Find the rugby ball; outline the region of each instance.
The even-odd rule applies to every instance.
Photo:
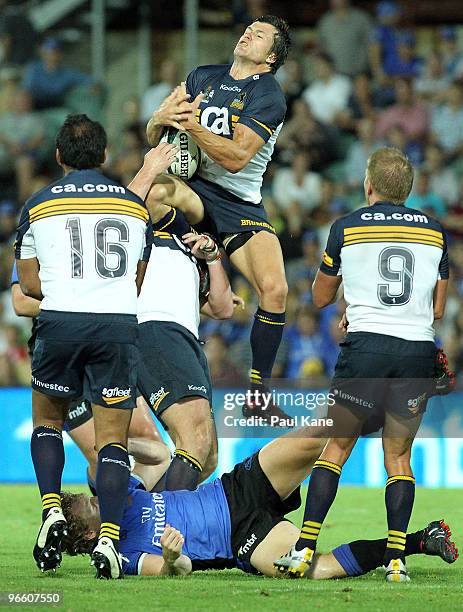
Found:
[[[161,142],[166,142],[178,146],[178,152],[175,160],[168,169],[168,172],[184,180],[190,179],[199,167],[201,162],[201,150],[187,132],[180,131],[172,127],[168,127],[164,132],[161,138]]]

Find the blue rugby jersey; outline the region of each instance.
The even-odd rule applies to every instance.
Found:
[[[232,559],[230,518],[228,505],[221,481],[217,479],[210,483],[202,485],[195,491],[165,491],[158,493],[150,493],[140,488],[140,482],[132,477],[129,484],[129,500],[124,515],[121,527],[120,551],[125,559],[123,563],[124,573],[131,575],[140,575],[144,554],[162,555],[160,542],[166,523],[179,530],[185,538],[183,553],[193,561],[211,562],[211,568],[216,560]]]

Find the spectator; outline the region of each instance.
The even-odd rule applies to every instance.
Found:
[[[46,38],[40,48],[40,59],[35,61],[28,65],[23,80],[23,86],[32,96],[34,108],[38,109],[65,106],[65,95],[77,86],[88,86],[90,95],[99,93],[99,89],[92,77],[77,70],[62,66],[62,52],[60,42],[54,38]]]
[[[398,126],[390,128],[386,136],[386,146],[398,148],[404,152],[415,167],[419,167],[423,161],[423,148],[420,142],[408,138],[403,129]]]
[[[171,59],[166,59],[160,64],[159,76],[160,78],[158,82],[150,87],[143,95],[141,99],[141,108],[140,113],[142,122],[145,123],[150,119],[154,111],[158,109],[162,102],[179,83],[178,78],[178,67],[175,61]]]
[[[303,99],[299,99],[293,104],[293,118],[284,125],[277,142],[277,149],[280,159],[289,163],[297,150],[304,149],[310,152],[312,169],[318,171],[323,169],[327,164],[336,159],[337,151],[337,145],[335,135],[330,131],[328,127],[314,119],[307,104]]]
[[[434,103],[438,103],[443,100],[451,79],[444,71],[441,55],[438,52],[434,51],[428,55],[424,69],[423,74],[415,80],[415,90],[422,99]]]
[[[409,31],[403,31],[396,34],[396,42],[397,56],[395,64],[390,70],[389,75],[395,77],[413,78],[418,76],[422,69],[423,62],[415,53],[415,37],[413,33]]]
[[[3,49],[3,56],[2,60],[4,64],[18,66],[23,66],[27,63],[34,57],[37,38],[36,32],[32,24],[27,15],[25,6],[19,6],[5,0],[0,0],[0,42]]]
[[[32,111],[32,102],[29,93],[20,89],[16,94],[9,111],[0,116],[0,167],[3,171],[14,170],[16,178],[17,197],[20,202],[24,202],[31,194],[31,185],[39,155],[39,148],[44,140],[44,129],[42,120],[38,114]]]
[[[286,373],[286,377],[290,379],[296,379],[308,376],[321,375],[324,373],[324,365],[320,356],[322,354],[324,341],[317,328],[317,316],[312,308],[308,306],[303,306],[298,312],[295,324],[289,326],[284,336],[287,343],[288,343],[289,355]]]
[[[303,210],[309,211],[319,204],[321,193],[321,176],[310,169],[310,156],[308,152],[302,150],[295,154],[290,168],[280,168],[275,173],[273,183],[273,195],[277,203],[282,209],[286,209],[290,202],[298,202]]]
[[[8,200],[4,200],[0,202],[0,245],[9,243],[11,241],[16,229],[17,223],[17,208],[13,202]]]
[[[399,62],[397,44],[397,37],[399,33],[398,26],[401,16],[401,11],[399,5],[393,1],[382,1],[377,4],[376,9],[376,14],[378,25],[374,30],[371,38],[370,53],[370,62],[372,71],[376,81],[382,85],[387,82],[388,77],[395,74],[396,67]]]
[[[439,145],[431,144],[426,148],[425,157],[425,168],[430,174],[430,190],[444,200],[448,206],[456,203],[459,195],[458,184],[454,170],[450,167],[444,164],[445,160],[443,152]]]
[[[463,151],[463,97],[462,86],[454,82],[448,89],[445,103],[435,108],[432,115],[431,125],[432,135],[432,140],[440,145],[444,151],[447,159],[451,159]]]
[[[312,282],[320,266],[321,257],[320,254],[320,244],[316,232],[310,231],[303,234],[302,241],[302,257],[291,261],[287,264],[286,269],[287,282],[290,287],[294,286],[299,278],[304,275]]]
[[[210,335],[205,345],[205,353],[209,364],[209,368],[213,386],[235,386],[242,382],[242,377],[240,372],[236,366],[232,363],[228,356],[228,349],[223,337],[218,333]]]
[[[330,0],[330,9],[323,16],[318,23],[318,33],[321,49],[332,58],[335,70],[339,73],[352,77],[367,70],[369,66],[368,43],[372,24],[369,15],[364,11],[351,6],[350,0]]]
[[[421,170],[415,179],[413,191],[407,199],[405,205],[411,208],[424,211],[432,216],[442,219],[446,212],[446,205],[443,199],[430,190],[430,176],[428,172],[424,170]]]
[[[357,123],[357,138],[350,147],[345,162],[345,170],[346,182],[351,189],[358,189],[362,187],[365,175],[366,164],[369,157],[376,149],[382,146],[382,143],[375,138],[375,128],[374,121],[370,118],[364,118]]]
[[[457,33],[456,28],[452,26],[443,26],[438,30],[439,42],[439,50],[441,51],[443,58],[443,68],[446,75],[452,80],[462,77],[463,71],[463,54],[458,46]]]
[[[299,202],[291,201],[284,212],[285,220],[285,226],[283,230],[279,235],[280,242],[285,261],[286,260],[302,257],[302,245],[301,238],[304,233],[310,226],[308,216],[303,210]]]
[[[400,127],[409,139],[423,139],[426,135],[428,127],[427,120],[428,118],[426,109],[422,103],[416,100],[411,82],[405,79],[397,79],[395,85],[396,104],[384,110],[379,114],[378,119],[376,133],[377,138],[384,139],[390,129],[394,127]]]
[[[293,109],[293,105],[296,100],[300,99],[302,93],[305,88],[301,63],[294,59],[288,59],[282,67],[278,71],[276,77],[278,80],[285,96],[287,105],[286,122],[292,117]]]
[[[303,92],[303,96],[307,103],[315,119],[323,123],[332,124],[336,123],[337,114],[347,109],[352,87],[349,78],[343,75],[335,73],[332,60],[328,55],[321,53],[315,56],[315,63],[314,67],[316,78],[308,88]]]
[[[131,126],[123,129],[121,136],[121,142],[122,146],[111,163],[111,167],[119,182],[125,185],[128,185],[141,167],[143,163],[143,151],[144,143],[137,126]]]

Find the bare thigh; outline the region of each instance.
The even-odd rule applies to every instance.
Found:
[[[157,177],[147,196],[146,203],[152,221],[155,222],[162,218],[168,210],[166,207],[172,207],[181,210],[190,224],[195,224],[200,222],[204,216],[204,207],[200,198],[187,184],[177,177],[170,175],[164,174]]]
[[[259,453],[259,462],[264,472],[281,499],[286,499],[310,473],[313,465],[321,453],[326,441],[324,437],[314,437],[312,432],[313,428],[307,428],[278,438],[263,447]],[[323,432],[319,430],[318,434],[322,436]]]

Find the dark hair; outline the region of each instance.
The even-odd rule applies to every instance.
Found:
[[[273,44],[270,50],[270,54],[275,54],[276,60],[271,64],[269,64],[272,73],[275,73],[286,61],[291,44],[291,41],[289,33],[289,25],[283,18],[272,15],[266,14],[255,20],[254,22],[267,23],[273,26],[278,31],[275,35]]]
[[[104,163],[107,140],[106,132],[101,124],[90,119],[84,114],[67,115],[68,116],[58,132],[56,139],[56,147],[59,152],[61,162],[65,165],[75,169],[86,169],[99,167]]]
[[[71,556],[75,556],[79,554],[90,554],[95,546],[97,541],[97,536],[93,539],[89,539],[85,537],[88,530],[88,526],[85,521],[73,513],[73,505],[78,495],[66,492],[61,492],[61,496],[62,510],[67,522],[67,534],[62,544],[62,550]]]

